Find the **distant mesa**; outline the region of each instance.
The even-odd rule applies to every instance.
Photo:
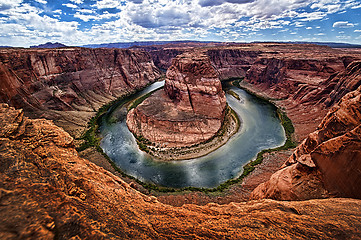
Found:
[[[30,46],[30,48],[56,48],[67,47],[67,46],[61,43],[57,42],[54,43],[50,42],[46,42],[48,43],[38,45]]]
[[[208,56],[199,52],[186,52],[173,59],[171,67],[167,70],[164,89],[157,91],[135,108],[129,111],[127,118],[127,124],[131,132],[139,139],[163,149],[168,148],[176,148],[193,146],[208,141],[214,137],[222,127],[226,113],[226,98],[216,71],[212,66]]]

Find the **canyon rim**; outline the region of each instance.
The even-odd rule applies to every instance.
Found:
[[[361,239],[361,4],[359,0],[238,0],[121,0],[68,0],[60,1],[38,0],[0,0],[0,239],[8,240],[17,239],[223,239]]]

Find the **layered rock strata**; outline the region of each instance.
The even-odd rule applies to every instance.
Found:
[[[37,116],[42,116],[56,121],[59,125],[64,126],[67,130],[81,132],[75,129],[85,126],[87,122],[101,106],[119,97],[143,87],[160,77],[160,71],[155,67],[149,54],[143,51],[114,49],[59,48],[61,49],[1,49],[0,54],[0,101],[5,102],[13,106],[24,108],[27,114],[33,113]]]
[[[181,239],[209,239],[306,238],[313,236],[324,239],[329,239],[339,236],[349,239],[361,235],[361,200],[343,199],[315,200],[300,202],[279,202],[271,200],[254,201],[247,203],[233,203],[225,205],[211,204],[199,206],[189,204],[176,208],[159,202],[157,198],[143,195],[121,179],[85,159],[79,157],[73,146],[73,138],[50,121],[42,119],[31,120],[24,117],[22,110],[16,110],[0,103],[0,204],[1,208],[0,227],[0,239]]]
[[[255,189],[251,195],[251,199],[270,198],[284,200],[300,200],[314,198],[320,198],[330,196],[339,196],[346,197],[361,198],[361,93],[361,86],[354,91],[349,93],[344,96],[339,103],[332,107],[315,132],[311,133],[297,148],[292,155],[285,163],[282,168],[271,176],[270,180],[262,184]],[[361,68],[357,70],[360,73]]]
[[[167,71],[164,90],[160,90],[153,94],[137,107],[129,112],[127,118],[127,124],[130,130],[137,136],[141,136],[146,139],[161,146],[174,147],[181,147],[195,145],[206,141],[212,138],[221,129],[224,118],[226,106],[226,98],[216,72],[212,66],[208,57],[202,53],[196,52],[190,52],[178,56],[172,61],[172,65]]]
[[[361,59],[361,51],[358,49],[335,49],[328,47],[309,44],[256,43],[252,44],[230,44],[226,46],[209,47],[203,50],[210,58],[213,65],[221,79],[225,79],[239,77],[245,77],[243,81],[243,86],[257,93],[273,99],[282,100],[278,102],[279,106],[286,109],[295,126],[295,136],[297,141],[302,141],[310,132],[314,131],[327,112],[327,109],[335,103],[334,101],[329,103],[325,100],[338,82],[332,80],[339,72],[344,70],[352,61]],[[163,68],[170,66],[172,57],[181,52],[185,51],[184,46],[178,46],[178,48],[174,45],[171,49],[165,46],[157,46],[156,50],[148,49],[153,59]],[[339,99],[347,92],[345,92]]]

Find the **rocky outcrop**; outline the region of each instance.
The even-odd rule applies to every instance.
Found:
[[[300,200],[314,198],[320,198],[328,196],[339,196],[346,197],[361,198],[361,131],[361,86],[358,89],[345,95],[338,104],[331,108],[315,132],[311,133],[297,148],[292,155],[286,162],[281,170],[272,175],[269,181],[258,186],[253,192],[251,199],[270,198],[284,200]],[[354,71],[348,72],[353,76]]]
[[[307,102],[311,101],[312,94],[319,84],[326,80],[330,75],[344,70],[344,65],[342,60],[335,56],[333,59],[321,57],[317,59],[313,58],[310,59],[294,57],[284,57],[283,55],[279,56],[274,55],[270,57],[264,57],[257,60],[251,67],[246,76],[248,82],[257,85],[273,90],[275,96],[279,98],[293,97],[295,99],[299,99],[299,101]]]
[[[54,120],[61,125],[72,122],[75,128],[85,124],[99,107],[123,95],[145,86],[160,77],[160,72],[154,65],[149,54],[143,51],[112,49],[60,48],[62,49],[1,49],[0,54],[0,101],[8,103],[13,106],[24,108],[27,114],[31,113]]]
[[[295,141],[302,141],[311,132],[315,130],[320,123],[330,107],[337,102],[328,100],[332,91],[338,91],[334,89],[337,84],[339,73],[342,73],[351,62],[361,58],[360,52],[356,49],[345,50],[335,49],[323,46],[312,45],[276,44],[262,44],[257,46],[261,53],[247,72],[245,79],[242,83],[244,87],[248,88],[253,91],[266,97],[277,101],[277,105],[285,110],[288,116],[293,122],[295,129]]]
[[[237,78],[246,76],[246,72],[250,69],[251,65],[255,62],[257,58],[262,52],[256,49],[247,49],[251,46],[245,44],[243,47],[243,45],[231,47],[222,47],[206,49],[203,50],[205,54],[209,56],[212,65],[216,70],[221,80],[226,79],[233,78]],[[165,46],[164,48],[154,49],[148,50],[156,66],[162,69],[167,69],[171,66],[173,58],[190,49],[180,47],[178,48],[168,48]]]
[[[127,119],[127,123],[130,130],[137,136],[141,136],[154,143],[171,147],[176,147],[189,146],[206,141],[214,136],[222,126],[226,105],[226,99],[219,79],[207,56],[198,52],[185,53],[176,57],[172,62],[172,66],[167,71],[164,89],[155,93],[136,108],[131,110],[128,114]]]
[[[331,77],[327,84],[326,89],[332,89],[332,91],[327,92],[324,94],[325,98],[324,104],[328,107],[336,103],[346,94],[357,89],[361,84],[361,61],[354,61],[347,66],[346,71],[340,73]]]
[[[259,55],[261,54],[261,51],[254,49],[248,50],[249,45],[244,45],[244,48],[241,44],[239,47],[232,47],[213,49],[207,50],[206,53],[210,58],[212,64],[218,72],[220,79],[225,79],[234,78],[245,77],[247,72],[254,63]]]
[[[96,101],[91,101],[91,94],[98,95],[106,95],[116,97],[125,92],[140,88],[153,81],[160,76],[159,72],[152,62],[149,55],[145,52],[115,49],[95,49],[73,48],[63,48],[52,50],[17,50],[9,49],[1,50],[0,55],[0,64],[1,88],[0,101],[8,103],[17,107],[22,107],[28,110],[48,109],[61,110],[85,110],[94,111],[97,104],[91,104]]]
[[[176,48],[167,48],[165,49],[158,49],[150,50],[149,53],[152,57],[154,64],[159,68],[164,70],[165,71],[170,67],[172,63],[172,59],[178,55],[182,54],[185,50],[186,49]]]
[[[23,111],[10,108],[6,105],[0,104],[0,203],[1,207],[0,232],[1,239],[171,239],[223,239],[284,238],[306,238],[310,235],[325,239],[341,236],[345,238],[353,238],[361,235],[361,200],[343,199],[313,200],[302,202],[279,202],[271,200],[265,200],[246,203],[233,203],[225,205],[209,204],[205,206],[187,205],[176,208],[159,202],[155,197],[143,195],[121,179],[84,159],[80,158],[73,147],[73,139],[64,131],[49,121],[44,119],[30,120],[23,116]]]

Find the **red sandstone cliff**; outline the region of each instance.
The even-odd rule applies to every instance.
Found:
[[[71,122],[76,126],[85,124],[98,108],[120,96],[145,86],[160,77],[160,72],[154,65],[149,54],[143,51],[112,49],[60,48],[62,49],[43,49],[39,50],[27,49],[1,49],[0,54],[0,101],[5,102],[17,107],[22,107],[28,112],[35,112],[50,119],[58,120],[57,123]]]
[[[214,136],[222,126],[226,104],[226,98],[216,72],[212,66],[208,57],[201,53],[195,52],[181,54],[172,60],[172,65],[167,72],[164,90],[160,90],[152,95],[136,108],[131,110],[128,114],[127,119],[127,124],[130,130],[137,136],[142,136],[152,142],[162,145],[173,147],[189,146],[206,141]]]
[[[344,71],[351,61],[361,59],[361,53],[357,50],[344,50],[334,49],[327,47],[312,45],[268,44],[264,44],[259,48],[262,52],[254,63],[247,72],[243,85],[257,93],[272,99],[276,99],[276,103],[279,107],[284,108],[295,127],[295,139],[300,142],[311,132],[315,130],[327,112],[329,107],[338,101],[328,99],[332,91],[340,99],[345,93],[357,89],[350,86],[348,91],[338,91],[335,87],[339,79],[339,73]]]
[[[284,200],[297,200],[315,198],[320,198],[328,196],[337,196],[361,198],[361,86],[357,89],[343,96],[340,102],[331,108],[315,132],[311,133],[297,148],[290,158],[286,161],[281,170],[272,175],[269,181],[258,186],[253,192],[251,199],[270,198]],[[345,72],[338,75],[335,78],[340,80],[335,88],[334,94],[330,95],[330,99],[334,99],[359,85],[361,73],[361,66],[359,62],[355,62],[350,65]],[[339,91],[340,87],[344,91]]]
[[[181,207],[173,207],[159,202],[156,198],[143,195],[119,178],[90,162],[79,157],[73,146],[73,138],[50,121],[41,119],[31,120],[24,117],[22,110],[16,110],[1,103],[0,110],[0,202],[1,209],[0,226],[0,239],[181,239],[240,239],[273,238],[303,239],[311,236],[326,239],[331,239],[341,236],[347,239],[361,237],[361,200],[343,199],[314,200],[302,202],[279,202],[271,200],[265,200],[246,203],[232,203],[225,205],[211,204],[200,206],[188,204]]]
[[[246,73],[255,62],[257,58],[261,53],[261,51],[256,49],[249,49],[248,45],[242,46],[242,44],[239,48],[233,47],[234,48],[214,49],[206,50],[206,54],[209,56],[213,66],[215,67],[219,75],[220,79],[225,79],[233,77],[245,77]]]

